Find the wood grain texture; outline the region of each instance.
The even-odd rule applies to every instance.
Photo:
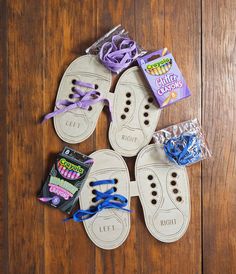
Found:
[[[203,257],[204,261],[203,268],[204,273],[236,273],[236,263],[235,259],[236,251],[236,201],[235,197],[236,191],[236,113],[235,81],[236,65],[235,49],[236,45],[235,32],[235,27],[236,1],[203,1],[203,22],[203,49],[202,70],[203,76],[202,80],[203,86],[203,102],[202,109],[203,125],[207,132],[207,138],[213,151],[213,158],[209,161],[203,162],[202,167],[203,203]]]
[[[8,1],[8,69],[7,122],[8,162],[10,171],[8,175],[8,244],[9,250],[8,255],[9,273],[44,273],[44,228],[43,207],[35,207],[36,200],[35,196],[38,190],[38,186],[37,182],[40,181],[43,173],[43,128],[38,125],[38,118],[42,111],[43,103],[42,99],[43,83],[43,23],[43,6],[38,5],[33,1]]]
[[[236,119],[235,79],[235,16],[236,10],[235,1],[191,0],[170,1],[158,0],[145,1],[141,0],[36,0],[0,0],[0,120],[1,124],[0,139],[0,196],[4,198],[0,200],[0,268],[3,274],[45,274],[49,273],[116,274],[199,274],[236,273],[236,245],[235,238],[236,226],[235,217],[236,170],[235,165],[236,141],[235,123]],[[176,243],[166,244],[158,242],[149,233],[145,225],[142,209],[138,198],[132,198],[131,207],[134,211],[131,215],[131,230],[128,238],[122,246],[112,251],[105,251],[98,248],[91,242],[85,232],[82,224],[71,222],[63,223],[64,214],[51,208],[44,206],[37,201],[36,196],[53,162],[54,157],[66,144],[58,138],[54,130],[52,120],[40,125],[39,120],[42,115],[52,110],[55,101],[57,88],[63,73],[72,60],[83,54],[86,48],[112,27],[120,23],[127,28],[131,36],[147,49],[157,49],[167,46],[173,54],[190,88],[192,96],[185,100],[163,110],[157,129],[162,128],[166,126],[196,117],[201,121],[213,152],[213,159],[188,167],[188,173],[190,180],[192,214],[189,228],[183,238]],[[109,126],[109,116],[106,110],[101,113],[95,133],[81,144],[71,145],[75,149],[87,154],[99,149],[110,147],[107,135]],[[134,180],[134,171],[135,157],[125,159],[129,167],[131,180]]]
[[[0,17],[0,76],[0,100],[1,104],[0,115],[0,123],[1,127],[0,136],[0,198],[1,196],[0,203],[0,268],[4,272],[8,273],[8,233],[7,210],[7,180],[8,176],[7,161],[7,141],[6,137],[7,127],[6,119],[7,97],[7,83],[8,79],[7,68],[7,42],[7,4],[5,0],[0,0],[0,9],[2,13]]]

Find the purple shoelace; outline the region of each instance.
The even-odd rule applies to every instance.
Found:
[[[66,99],[64,100],[60,100],[56,102],[56,106],[58,109],[52,112],[45,115],[42,122],[51,118],[52,118],[57,115],[78,108],[80,108],[89,110],[90,106],[102,101],[108,104],[110,114],[112,113],[111,106],[109,99],[105,98],[102,97],[100,92],[96,90],[96,85],[76,80],[72,80],[73,85],[76,85],[72,89],[73,94],[70,94],[70,99],[77,99],[72,101]],[[82,91],[78,86],[93,89],[90,91]]]
[[[99,57],[101,61],[107,68],[113,72],[118,73],[122,70],[128,67],[138,56],[138,49],[136,43],[136,42],[127,37],[125,37],[118,35],[116,35],[112,37],[112,41],[104,43],[100,50],[99,55]]]

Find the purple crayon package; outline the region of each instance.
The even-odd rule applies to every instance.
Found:
[[[38,197],[39,200],[44,203],[52,206],[61,210],[66,213],[70,214],[72,210],[76,204],[78,200],[80,191],[89,173],[91,167],[93,163],[93,159],[74,150],[70,148],[65,147],[62,152],[57,155],[54,163],[48,176]]]
[[[138,58],[137,60],[139,65],[143,72],[152,90],[156,100],[161,108],[163,108],[178,101],[190,96],[191,95],[188,87],[176,63],[174,58],[170,52],[165,48],[160,50],[153,52]]]

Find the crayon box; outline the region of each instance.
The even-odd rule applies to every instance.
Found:
[[[152,90],[156,100],[160,107],[163,108],[167,106],[185,98],[191,95],[188,87],[176,63],[174,58],[170,52],[166,48],[148,54],[138,58],[138,63],[142,71]]]
[[[72,210],[76,204],[78,200],[80,191],[88,175],[90,169],[93,163],[93,160],[87,156],[80,153],[70,148],[65,147],[63,151],[56,156],[56,159],[46,180],[41,191],[40,192],[38,198],[41,202],[52,206],[61,210],[66,213],[70,214]]]

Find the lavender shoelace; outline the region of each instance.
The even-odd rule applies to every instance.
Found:
[[[134,41],[127,37],[123,37],[119,35],[112,36],[112,40],[113,41],[104,43],[100,50],[99,55],[99,57],[102,63],[110,70],[117,73],[126,68],[138,57],[138,49],[135,41]]]
[[[72,89],[73,94],[70,94],[69,98],[72,99],[77,99],[72,101],[70,100],[64,99],[66,100],[60,100],[56,102],[56,106],[58,109],[52,112],[45,115],[42,122],[43,122],[59,114],[64,113],[77,108],[80,108],[89,110],[90,106],[102,101],[103,102],[107,103],[109,108],[110,114],[111,116],[112,112],[111,105],[109,99],[105,98],[102,97],[100,92],[96,90],[96,85],[76,80],[72,80],[73,85],[77,86]],[[93,89],[90,91],[82,91],[78,86]],[[111,118],[112,120],[112,115]]]

